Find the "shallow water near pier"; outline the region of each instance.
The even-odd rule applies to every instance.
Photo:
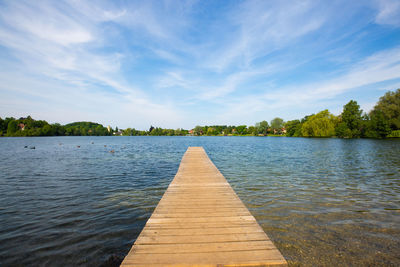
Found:
[[[86,266],[117,265],[127,253],[177,171],[181,159],[188,146],[203,146],[211,159],[228,180],[239,196],[290,264],[296,266],[400,266],[400,140],[382,140],[360,139],[355,140],[270,137],[44,137],[40,138],[0,138],[0,266]]]

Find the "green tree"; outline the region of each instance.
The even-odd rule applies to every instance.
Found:
[[[79,127],[73,127],[73,135],[76,136],[80,136],[81,132]]]
[[[124,136],[131,136],[132,134],[132,129],[130,128],[128,128],[124,130],[123,129],[122,134]]]
[[[397,90],[393,92],[391,91],[387,92],[384,96],[381,97],[371,112],[371,118],[376,113],[382,113],[376,116],[381,117],[383,116],[388,122],[391,129],[392,130],[396,130],[400,129],[400,89],[397,89]]]
[[[249,126],[248,129],[248,133],[252,135],[257,135],[257,130],[255,126]]]
[[[94,129],[94,134],[98,136],[106,135],[105,134],[105,130],[104,130],[105,128],[101,125],[97,125]]]
[[[6,129],[7,131],[8,124],[6,128],[5,122],[0,116],[0,135],[1,137],[3,133]]]
[[[307,118],[307,120],[303,123],[302,128],[302,135],[306,137],[330,137],[334,135],[335,133],[336,119],[337,121],[336,117],[327,110],[325,110],[318,113]]]
[[[202,135],[203,133],[203,128],[200,126],[196,126],[193,130],[194,134],[197,135]]]
[[[183,130],[184,129],[179,128],[174,131],[174,135],[179,136],[180,136],[184,135]]]
[[[217,135],[218,134],[216,130],[214,130],[216,129],[212,127],[208,127],[207,131],[207,135],[211,136],[212,135]]]
[[[269,125],[267,121],[264,120],[258,123],[256,123],[255,128],[257,129],[257,133],[260,134],[266,135],[269,127]]]
[[[390,123],[390,122],[381,110],[376,110],[371,114],[369,124],[369,129],[367,132],[367,137],[380,138],[384,138],[391,132]]]
[[[241,126],[237,126],[236,128],[239,135],[244,135],[248,134],[247,127],[246,125],[239,125]]]
[[[14,136],[17,131],[18,131],[18,125],[16,120],[12,120],[8,123],[7,132],[7,136]]]
[[[58,123],[56,123],[51,125],[53,135],[59,136],[63,136],[65,133],[65,128]]]
[[[344,124],[339,124],[340,128],[336,131],[340,137],[360,137],[361,133],[362,117],[362,111],[356,101],[352,100],[343,107],[343,111],[341,115],[341,119]],[[344,126],[346,126],[349,130],[345,129]]]
[[[52,134],[52,130],[51,126],[47,124],[48,125],[43,126],[41,131],[42,133],[42,135],[47,136],[53,135]]]
[[[284,120],[281,118],[278,117],[274,118],[271,122],[271,128],[274,134],[276,133],[280,134],[282,131],[283,126],[284,124]]]
[[[353,135],[352,131],[349,128],[345,122],[341,122],[336,126],[335,131],[336,136],[343,138],[348,137],[350,137],[350,139]]]
[[[300,136],[295,134],[301,132],[301,125],[300,120],[290,120],[292,121],[287,121],[284,126],[285,126],[286,131],[286,135],[289,136]]]
[[[171,129],[167,129],[167,131],[166,135],[170,136],[174,136],[175,134],[175,130]]]

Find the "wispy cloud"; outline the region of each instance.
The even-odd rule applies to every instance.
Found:
[[[157,113],[168,114],[174,119],[168,122],[179,119],[171,106],[153,103],[147,93],[133,84],[129,84],[121,73],[121,65],[125,55],[118,51],[119,47],[108,52],[103,51],[102,47],[112,40],[107,40],[108,36],[100,30],[102,23],[111,20],[115,21],[123,17],[126,11],[117,11],[101,10],[97,7],[94,11],[84,7],[78,10],[76,1],[71,5],[64,3],[55,6],[50,3],[39,5],[32,5],[20,2],[12,2],[5,8],[0,10],[0,14],[3,25],[0,29],[0,43],[10,51],[14,59],[7,59],[2,60],[3,66],[14,64],[13,60],[18,60],[23,66],[19,73],[13,76],[14,80],[8,80],[8,89],[15,83],[14,91],[16,95],[21,88],[23,94],[30,86],[30,94],[41,95],[49,102],[61,104],[66,108],[74,106],[75,102],[86,103],[87,106],[92,106],[100,96],[102,105],[113,107],[117,110],[135,111],[142,118],[147,118],[147,124],[153,121],[160,123],[166,118]],[[32,86],[27,83],[17,86],[16,81],[39,75],[38,79],[45,81],[47,86],[41,87]],[[76,98],[70,98],[68,105],[59,97],[66,94],[72,94]],[[112,97],[105,97],[114,93],[119,93]],[[54,88],[50,92],[45,89],[50,87]],[[64,14],[65,10],[70,11],[68,15]],[[86,16],[79,16],[82,11]],[[116,44],[110,43],[112,48]],[[119,121],[122,116],[118,115]]]
[[[380,24],[384,24],[396,26],[400,26],[400,2],[396,0],[381,0],[377,1],[378,8],[378,13],[375,19],[376,23]]]
[[[288,45],[295,40],[316,30],[322,26],[325,18],[320,13],[314,12],[312,2],[302,1],[297,2],[265,1],[247,1],[232,10],[230,14],[226,15],[226,21],[231,27],[229,30],[231,34],[226,35],[222,45],[212,54],[209,65],[219,71],[222,71],[227,68],[247,67],[252,64],[254,60],[267,55]],[[223,27],[222,31],[227,30]]]
[[[225,104],[227,107],[223,113],[219,116],[220,120],[224,119],[236,122],[244,121],[247,117],[260,118],[259,114],[271,114],[270,117],[279,116],[283,113],[287,114],[286,110],[295,108],[299,114],[305,115],[304,110],[308,111],[310,107],[314,107],[314,112],[318,112],[321,107],[316,103],[321,102],[326,103],[327,100],[333,101],[337,96],[353,90],[359,90],[362,95],[363,87],[384,81],[400,79],[400,48],[398,47],[387,51],[379,52],[366,58],[356,63],[348,69],[346,73],[329,80],[321,80],[296,86],[290,86],[279,88],[271,88],[272,92],[262,94],[250,95],[243,97],[229,99]],[[368,112],[373,106],[371,103],[365,103],[362,107]],[[340,110],[345,103],[342,103],[335,109]],[[293,114],[288,116],[293,118]],[[378,85],[377,90],[380,90]]]

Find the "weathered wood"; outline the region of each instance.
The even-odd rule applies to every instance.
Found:
[[[287,266],[286,261],[236,194],[224,177],[210,160],[202,147],[189,147],[182,159],[178,172],[126,257],[120,266],[252,266]]]

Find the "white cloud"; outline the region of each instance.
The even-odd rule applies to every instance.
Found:
[[[326,103],[332,102],[335,97],[351,90],[365,86],[393,79],[400,79],[400,47],[376,53],[355,64],[345,73],[333,79],[327,80],[321,80],[316,82],[303,84],[296,86],[290,86],[282,88],[269,88],[274,91],[261,94],[249,95],[238,98],[232,98],[221,100],[220,104],[225,107],[223,112],[218,117],[220,121],[224,120],[235,122],[245,121],[245,118],[261,118],[262,115],[271,117],[280,116],[288,109],[295,109],[299,111],[314,107],[318,109],[320,105],[326,107]],[[361,107],[366,111],[371,110],[371,104],[366,103]],[[312,112],[317,112],[320,110],[315,110]]]
[[[107,118],[112,121],[116,119],[126,126],[131,126],[135,123],[140,127],[148,127],[146,121],[152,121],[156,124],[165,126],[169,123],[177,126],[181,116],[173,105],[166,103],[157,103],[152,100],[145,91],[127,81],[120,71],[122,62],[126,58],[123,53],[114,51],[104,52],[98,49],[113,39],[106,40],[104,34],[100,29],[104,20],[118,20],[125,16],[126,11],[112,11],[102,10],[98,5],[91,10],[75,2],[71,2],[71,6],[64,3],[46,3],[31,5],[27,2],[10,2],[7,8],[0,9],[0,44],[8,48],[13,58],[0,59],[2,66],[14,66],[18,71],[11,76],[4,68],[0,73],[4,83],[0,89],[3,96],[8,95],[7,101],[13,102],[12,93],[17,99],[24,95],[30,97],[42,105],[48,103],[47,107],[52,107],[62,121],[66,122],[67,118],[78,120],[92,118],[104,122]],[[17,111],[23,103],[26,111],[32,114],[39,105],[23,100],[16,102],[18,108],[13,110]],[[52,120],[53,114],[42,114],[40,118]],[[7,110],[1,110],[4,115]],[[81,16],[84,12],[88,16]],[[103,113],[106,107],[107,114]]]
[[[48,42],[53,42],[57,44],[67,46],[65,45],[84,43],[91,41],[93,37],[89,31],[73,18],[69,17],[59,10],[49,5],[25,5],[19,2],[10,2],[9,8],[1,10],[0,15],[3,21],[11,28],[15,31],[19,32],[19,35],[27,35],[33,38],[38,38]],[[38,14],[43,14],[43,16],[38,16]]]
[[[378,8],[378,13],[375,19],[375,22],[379,24],[384,24],[396,26],[400,26],[400,1],[396,0],[379,0],[378,2],[377,0]]]
[[[253,61],[285,46],[289,45],[298,38],[316,30],[322,26],[324,22],[323,13],[313,12],[313,2],[306,1],[292,2],[250,1],[246,1],[229,15],[234,19],[228,18],[227,21],[235,26],[222,46],[212,55],[208,66],[217,70],[221,71],[233,65],[244,67],[251,65]]]
[[[263,96],[265,99],[278,101],[279,105],[281,105],[283,99],[288,105],[299,104],[309,104],[310,101],[317,101],[321,99],[329,99],[352,89],[383,81],[400,78],[400,47],[380,52],[379,52],[359,62],[349,69],[347,73],[331,80],[325,81],[320,81],[315,83],[305,84],[298,88],[287,88],[276,93],[268,93]]]
[[[235,91],[240,84],[241,83],[250,77],[254,76],[259,73],[253,72],[237,72],[225,78],[223,84],[219,86],[212,87],[204,92],[196,96],[197,99],[202,100],[216,100],[221,97],[225,96]]]

